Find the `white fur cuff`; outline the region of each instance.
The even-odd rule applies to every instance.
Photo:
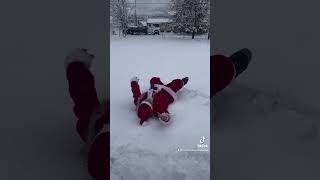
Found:
[[[153,109],[152,104],[149,102],[145,100],[141,102],[140,105],[144,104],[148,105],[151,109],[152,111]]]
[[[138,77],[135,76],[131,78],[130,82],[139,82],[139,81]]]
[[[162,88],[163,89],[169,93],[174,100],[178,99],[177,98],[177,96],[175,92],[170,88],[163,85],[157,84],[153,85],[156,87],[159,92]]]
[[[87,53],[85,49],[81,48],[73,48],[67,55],[65,61],[65,67],[66,67],[70,64],[74,62],[82,62],[88,68],[90,68],[92,60],[93,60],[94,56],[91,54]]]

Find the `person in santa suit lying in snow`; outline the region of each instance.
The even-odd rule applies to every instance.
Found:
[[[136,76],[131,79],[131,89],[133,94],[134,102],[136,106],[137,110],[137,115],[140,120],[140,125],[144,125],[150,117],[154,116],[158,117],[161,123],[165,125],[170,123],[170,115],[168,111],[168,106],[175,101],[177,97],[176,93],[183,87],[187,84],[189,78],[187,77],[180,79],[176,79],[167,84],[165,84],[161,81],[159,77],[154,77],[150,79],[150,89],[143,93],[141,93],[139,83],[138,85],[139,80]]]
[[[110,156],[109,155],[110,142],[109,123],[109,101],[105,100],[101,103],[100,103],[96,93],[94,78],[90,71],[91,63],[94,57],[93,55],[88,53],[86,49],[76,48],[71,51],[67,56],[65,62],[67,81],[68,79],[69,91],[70,95],[74,103],[74,112],[78,120],[77,119],[76,129],[81,138],[85,143],[85,156],[87,160],[88,170],[91,176],[98,180],[105,180],[109,179],[110,168],[109,163]]]
[[[210,96],[213,97],[219,92],[223,90],[225,88],[236,78],[243,72],[246,70],[251,60],[252,56],[252,52],[248,49],[245,48],[240,50],[236,52],[230,56],[218,55],[210,56]]]
[[[95,88],[94,78],[90,71],[90,67],[94,56],[88,53],[86,49],[75,48],[66,56],[66,72],[69,85],[69,92],[74,103],[74,112],[78,119],[76,127],[77,131],[81,138],[86,143],[87,154],[88,170],[92,177],[98,180],[104,180],[109,179],[110,169],[109,161],[110,159],[110,141],[109,122],[110,114],[109,101],[106,100],[100,103],[97,96]],[[151,88],[147,92],[141,93],[137,76],[130,81],[134,99],[134,103],[137,107],[137,112],[141,126],[153,115],[157,116],[162,123],[167,124],[171,121],[168,109],[169,104],[173,103],[176,98],[176,92],[180,90],[188,82],[188,78],[176,79],[166,85],[161,82],[160,78],[154,77],[150,80],[150,84]],[[222,90],[235,78],[246,69],[251,59],[252,53],[247,49],[242,49],[229,57],[221,55],[210,56],[210,74],[211,78],[210,93],[212,98],[218,92]]]

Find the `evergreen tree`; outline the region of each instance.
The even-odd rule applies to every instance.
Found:
[[[192,34],[192,39],[196,34],[200,34],[207,33],[209,30],[210,6],[210,1],[208,0],[172,0],[171,3],[171,10],[175,12],[175,15],[173,16],[173,20],[175,32]]]

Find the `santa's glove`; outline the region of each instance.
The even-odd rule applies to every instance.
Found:
[[[65,61],[65,67],[66,67],[70,64],[74,62],[80,62],[84,64],[87,68],[89,68],[91,67],[91,63],[94,58],[94,55],[87,52],[87,49],[83,48],[74,48],[68,53],[67,54]]]
[[[135,76],[131,78],[130,82],[139,82],[139,80],[137,76]]]

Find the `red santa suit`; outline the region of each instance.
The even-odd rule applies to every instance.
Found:
[[[150,83],[150,89],[142,94],[138,82],[138,78],[134,77],[131,81],[131,87],[135,104],[137,108],[137,114],[140,119],[140,124],[142,125],[146,121],[152,116],[154,115],[159,118],[161,122],[165,124],[169,122],[169,115],[168,108],[169,104],[173,103],[177,98],[176,93],[184,86],[184,82],[180,79],[176,79],[169,83],[165,85],[160,79],[161,78],[155,77],[151,78]]]
[[[78,133],[84,142],[88,145],[87,153],[87,158],[88,170],[91,176],[98,180],[105,180],[109,178],[110,171],[109,160],[110,159],[109,152],[110,133],[107,127],[109,118],[109,104],[107,103],[100,104],[96,92],[94,78],[89,69],[91,62],[94,57],[90,54],[85,51],[87,50],[78,48],[71,51],[66,58],[66,73],[68,81],[70,95],[74,103],[74,107],[73,109],[76,116],[78,118],[76,128]],[[102,106],[104,108],[100,114]]]
[[[213,96],[218,92],[222,90],[227,87],[234,78],[235,76],[235,68],[233,63],[230,58],[222,55],[213,55],[215,56],[210,56],[210,85],[211,97]]]
[[[244,48],[237,51],[234,53],[229,57],[227,57],[223,55],[218,55],[210,56],[210,91],[211,97],[228,86],[233,79],[237,78],[237,76],[244,72],[247,68],[250,62],[252,57],[252,51],[246,48]]]

